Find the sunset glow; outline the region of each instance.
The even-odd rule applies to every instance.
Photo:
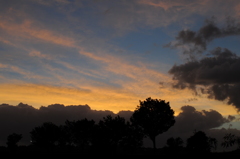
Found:
[[[216,2],[211,0],[181,1],[141,0],[112,2],[108,1],[79,1],[57,0],[51,1],[39,0],[32,2],[27,0],[20,3],[13,0],[2,4],[0,20],[0,52],[1,56],[0,63],[0,102],[15,105],[21,102],[31,105],[36,108],[56,103],[67,105],[79,105],[88,104],[92,109],[101,110],[109,110],[116,113],[122,110],[134,110],[141,100],[151,97],[165,100],[170,102],[177,115],[183,105],[190,105],[199,110],[206,110],[213,109],[219,111],[222,115],[237,114],[236,109],[225,101],[209,99],[207,95],[197,96],[189,89],[178,89],[172,88],[172,75],[168,73],[174,64],[178,65],[186,62],[186,55],[182,54],[182,49],[190,46],[174,49],[165,47],[169,42],[176,43],[175,38],[180,30],[197,30],[203,25],[205,20],[214,17],[220,25],[230,16],[234,19],[239,18],[239,1],[226,2],[221,0]],[[214,41],[208,45],[210,49],[216,46],[231,47],[234,53],[239,54],[239,47],[226,43],[223,38],[220,42]],[[233,44],[240,41],[239,36],[231,39]]]

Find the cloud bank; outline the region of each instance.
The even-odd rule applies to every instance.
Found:
[[[185,45],[189,45],[188,49],[183,51],[183,54],[188,54],[190,60],[183,64],[178,65],[174,65],[168,72],[172,75],[175,82],[173,85],[174,88],[183,89],[188,88],[194,91],[196,95],[206,94],[208,98],[209,98],[221,101],[226,101],[228,105],[233,105],[239,112],[240,108],[240,100],[238,96],[240,93],[240,77],[239,73],[240,67],[240,57],[236,54],[226,48],[217,47],[208,54],[204,54],[207,49],[207,47],[211,41],[217,38],[226,37],[235,35],[236,36],[240,35],[240,25],[234,20],[228,19],[223,27],[219,27],[212,21],[208,21],[206,25],[200,28],[197,32],[189,30],[184,30],[180,31],[177,37],[175,42],[170,43],[168,46],[175,48],[182,47]],[[198,53],[202,53],[202,58],[195,58]]]
[[[40,125],[44,122],[52,122],[58,125],[63,124],[67,120],[78,120],[86,118],[95,120],[97,122],[104,117],[108,115],[114,116],[119,115],[123,117],[128,120],[133,112],[131,111],[121,111],[115,115],[113,112],[106,110],[99,111],[93,110],[87,105],[77,105],[65,106],[61,104],[56,104],[50,105],[46,107],[43,106],[38,109],[26,104],[21,103],[16,106],[5,104],[0,104],[0,125],[1,129],[0,136],[0,145],[5,145],[8,134],[17,133],[22,134],[23,138],[20,144],[29,144],[30,139],[29,132],[35,127]],[[181,112],[176,118],[176,124],[167,132],[159,136],[159,146],[163,146],[165,143],[166,137],[179,136],[188,137],[195,130],[201,130],[206,131],[216,127],[218,127],[225,123],[229,122],[235,118],[231,117],[227,119],[223,117],[220,113],[214,110],[209,110],[197,111],[194,107],[190,106],[184,106],[181,108]],[[144,144],[148,147],[148,142]]]
[[[210,135],[212,137],[216,137],[218,141],[218,146],[221,150],[220,146],[223,136],[228,132],[232,130],[222,129],[213,129],[216,128],[221,127],[222,124],[228,123],[234,120],[235,119],[234,117],[230,115],[226,118],[221,115],[218,111],[214,110],[200,110],[202,111],[197,110],[192,106],[186,105],[188,106],[183,106],[181,107],[181,111],[178,116],[175,117],[176,122],[174,126],[169,129],[169,131],[159,135],[157,138],[158,147],[161,147],[166,146],[166,142],[168,138],[172,137],[176,138],[177,137],[181,137],[186,144],[187,137],[188,138],[193,135],[194,131],[203,131]],[[151,143],[146,142],[145,144],[150,147],[151,147]],[[238,131],[234,129],[233,133],[240,132]]]
[[[16,106],[5,104],[0,104],[0,125],[1,129],[0,136],[0,145],[5,144],[8,135],[12,133],[16,133],[23,134],[22,142],[25,144],[29,144],[30,140],[29,132],[35,127],[40,125],[44,122],[52,122],[58,125],[63,124],[67,120],[78,120],[86,118],[91,119],[98,121],[105,116],[109,115],[116,116],[113,112],[107,110],[101,111],[93,110],[87,105],[79,105],[65,106],[60,104],[56,104],[50,105],[46,107],[43,106],[38,109],[26,104],[21,103]],[[124,115],[124,110],[120,114]]]

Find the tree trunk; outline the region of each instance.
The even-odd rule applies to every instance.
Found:
[[[156,148],[156,137],[154,136],[155,137],[151,137],[152,143],[153,141],[153,146],[154,152],[155,154]]]

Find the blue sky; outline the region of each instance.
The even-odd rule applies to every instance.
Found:
[[[205,20],[215,17],[217,25],[225,24],[226,18],[230,16],[234,19],[239,19],[240,13],[240,2],[236,0],[227,1],[223,0],[168,0],[121,0],[117,1],[111,0],[34,0],[1,0],[0,19],[0,87],[1,93],[0,98],[1,102],[15,105],[21,102],[37,107],[58,103],[70,105],[88,104],[92,109],[117,111],[124,110],[134,110],[140,101],[149,97],[163,99],[169,101],[177,115],[183,105],[192,105],[198,110],[204,110],[215,109],[223,115],[236,115],[237,111],[233,106],[229,106],[225,101],[219,101],[202,96],[195,96],[190,89],[179,90],[171,87],[172,77],[168,72],[175,64],[181,64],[186,62],[186,55],[182,55],[182,49],[173,49],[162,47],[170,42],[174,41],[179,31],[188,29],[196,31],[203,26]],[[228,48],[238,55],[240,50],[239,41],[239,36],[229,36],[211,41],[208,46],[207,52],[219,46]],[[158,83],[164,81],[164,87]]]

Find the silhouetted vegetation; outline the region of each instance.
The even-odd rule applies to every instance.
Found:
[[[32,144],[37,147],[44,149],[48,150],[46,151],[51,151],[53,148],[59,144],[59,141],[61,134],[60,128],[54,124],[49,122],[45,122],[47,123],[42,123],[44,124],[38,127],[36,127],[29,133],[31,134]]]
[[[156,149],[156,136],[166,131],[172,126],[173,126],[175,122],[174,117],[174,112],[171,108],[169,104],[169,102],[164,102],[166,101],[162,100],[148,98],[144,101],[140,101],[140,104],[134,112],[130,120],[135,125],[139,126],[142,130],[142,132],[152,140],[153,144],[153,148]]]
[[[188,151],[195,153],[208,153],[210,152],[212,148],[216,148],[217,140],[215,138],[207,137],[205,133],[201,131],[197,131],[199,132],[195,132],[194,135],[187,139],[187,147]]]
[[[8,148],[11,152],[15,152],[16,151],[18,147],[17,143],[22,139],[22,136],[23,135],[14,133],[10,135],[7,137],[7,143],[6,143]]]
[[[168,150],[171,152],[178,153],[182,151],[183,149],[183,144],[184,144],[183,140],[179,137],[175,138],[172,137],[168,139],[166,145],[167,143]]]
[[[237,144],[239,150],[240,148],[240,137],[230,133],[228,134],[226,134],[223,139],[224,139],[223,144],[222,142],[222,146],[226,148],[231,147],[236,144]]]
[[[184,142],[180,137],[174,138],[172,137],[167,140],[166,146],[157,150],[155,140],[156,136],[168,130],[175,122],[173,114],[174,112],[169,105],[169,103],[162,100],[148,98],[144,101],[140,101],[140,105],[136,108],[129,121],[119,115],[114,117],[110,115],[104,117],[97,123],[93,120],[85,119],[74,121],[66,120],[64,125],[57,125],[50,122],[46,122],[39,126],[34,127],[30,132],[31,138],[31,144],[27,146],[18,146],[19,141],[22,139],[22,135],[14,133],[9,135],[7,138],[7,147],[0,147],[0,153],[24,153],[26,152],[31,153],[70,153],[93,154],[123,154],[146,155],[153,154],[153,149],[155,155],[166,154],[186,154],[190,153],[201,154],[211,154],[212,151],[216,149],[217,141],[215,138],[209,137],[202,131],[195,131],[193,135],[188,138],[184,148]],[[240,140],[238,136],[231,134],[226,134],[222,147],[230,147],[237,143],[239,147]],[[144,137],[149,137],[153,143],[153,148],[143,148],[143,141]],[[237,153],[240,151],[235,151],[232,153]]]
[[[65,143],[72,144],[78,147],[83,151],[89,147],[93,142],[93,136],[95,129],[95,121],[86,119],[82,119],[84,120],[74,121],[66,121],[66,125],[64,126],[63,126],[67,136],[68,141],[65,141]]]

